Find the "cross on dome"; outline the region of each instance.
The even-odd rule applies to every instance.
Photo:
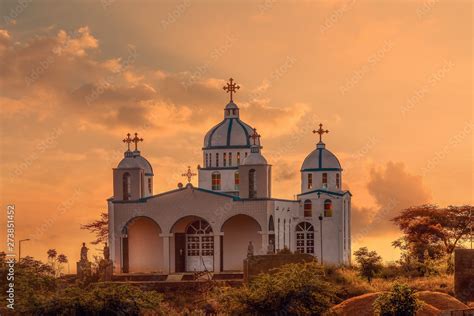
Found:
[[[131,140],[135,145],[135,151],[138,151],[137,144],[138,146],[138,142],[142,142],[143,140],[143,138],[139,138],[137,133],[135,133],[135,137]]]
[[[316,134],[316,133],[319,134],[319,142],[322,143],[322,135],[325,133],[329,133],[329,130],[325,130],[321,127],[324,125],[320,123],[319,125],[319,129],[317,130],[313,130],[313,133]]]
[[[132,134],[128,133],[127,134],[127,138],[123,139],[123,142],[126,143],[127,143],[127,147],[128,147],[127,151],[130,151],[130,143],[132,142],[132,138],[131,140],[130,135]]]
[[[236,89],[240,89],[240,86],[235,84],[233,81],[233,78],[230,78],[228,83],[225,84],[227,85],[223,87],[223,91],[224,90],[228,93],[230,93],[230,102],[233,102],[233,93],[237,92],[236,91]]]
[[[253,145],[257,145],[256,142],[257,139],[261,139],[260,138],[261,135],[258,134],[256,128],[253,129],[253,134],[251,135],[249,135],[249,139],[250,137],[253,141]]]
[[[191,183],[192,177],[197,175],[195,174],[197,173],[193,173],[191,170],[190,166],[188,166],[188,168],[187,172],[182,174],[183,177],[187,177],[188,184],[189,183]]]

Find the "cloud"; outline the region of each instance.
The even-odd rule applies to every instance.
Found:
[[[403,163],[388,162],[383,168],[379,168],[373,167],[370,172],[370,177],[367,184],[367,188],[370,194],[375,199],[376,207],[370,207],[358,205],[354,205],[352,209],[352,224],[355,242],[363,238],[383,235],[398,232],[398,229],[390,220],[397,215],[404,209],[411,206],[420,205],[429,202],[431,198],[430,194],[424,186],[421,177],[411,174],[407,172]]]

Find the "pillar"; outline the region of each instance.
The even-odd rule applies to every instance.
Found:
[[[172,237],[172,234],[160,234],[160,235],[163,239],[163,271],[165,274],[169,274],[170,272],[170,237]]]
[[[221,235],[222,237],[224,233],[220,232],[222,233],[215,233],[214,236],[214,273],[218,273],[222,271],[221,262],[221,256],[223,256],[223,254],[221,251]]]
[[[262,249],[255,249],[255,255],[263,255],[267,254],[269,238],[269,234],[268,232],[264,232],[260,231],[258,232],[261,236],[262,241],[261,248]]]

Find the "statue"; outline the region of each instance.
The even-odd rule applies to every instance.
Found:
[[[86,262],[88,261],[87,257],[88,249],[85,245],[85,242],[83,242],[83,244],[81,248],[81,252],[80,259],[81,257],[80,261],[82,262]]]
[[[247,257],[252,257],[254,254],[254,247],[251,240],[250,242],[249,240],[249,243],[247,251]]]
[[[273,242],[272,238],[271,240],[270,238],[267,251],[267,254],[274,254],[275,248]]]
[[[99,263],[99,280],[102,281],[112,281],[113,269],[113,263],[111,259],[110,261],[110,251],[108,246],[106,242],[103,251],[104,259],[102,259]]]

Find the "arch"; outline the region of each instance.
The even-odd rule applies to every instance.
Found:
[[[304,201],[304,217],[312,217],[312,201],[308,199]]]
[[[249,242],[252,242],[256,254],[260,252],[262,241],[262,235],[258,232],[262,231],[261,226],[257,220],[249,215],[239,214],[229,218],[222,224],[221,229],[223,233],[222,240],[222,248],[223,270],[228,271],[237,270],[242,271],[243,267],[243,260],[246,259]]]
[[[314,228],[312,224],[308,222],[301,222],[295,227],[296,239],[296,251],[302,253],[314,254]]]
[[[214,171],[211,176],[211,182],[212,180],[211,186],[212,190],[221,190],[221,175],[218,171]]]
[[[170,265],[174,267],[175,272],[183,272],[188,271],[190,272],[207,270],[214,271],[214,229],[207,219],[194,215],[190,215],[179,218],[170,228],[170,233],[173,233],[173,237],[170,241],[170,250],[171,256]]]
[[[332,201],[330,199],[326,199],[324,202],[324,216],[327,217],[332,217],[333,213],[332,208]]]
[[[123,191],[123,200],[128,201],[126,200],[130,200],[131,196],[131,177],[130,173],[126,172],[125,172],[122,177]]]
[[[248,173],[249,189],[249,195],[248,193],[249,198],[255,198],[256,196],[256,170],[254,169],[250,169]]]
[[[144,273],[148,272],[163,272],[163,239],[159,236],[162,232],[160,225],[154,220],[146,216],[139,216],[131,219],[123,226],[122,233],[124,234],[122,242],[122,267],[124,272],[140,272]]]
[[[272,215],[271,214],[269,218],[268,229],[269,231],[273,231],[275,230],[274,225],[274,220]]]

